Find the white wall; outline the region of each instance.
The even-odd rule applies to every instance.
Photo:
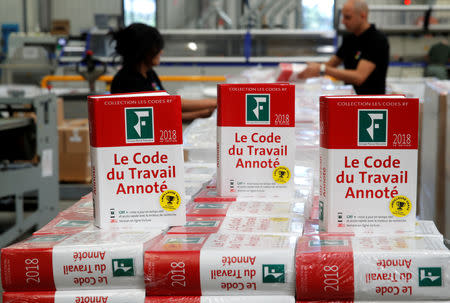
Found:
[[[122,0],[54,0],[52,3],[52,19],[66,19],[70,20],[71,34],[78,35],[83,31],[90,29],[95,25],[94,20],[94,14],[102,14],[121,15],[122,11]]]
[[[23,25],[23,5],[21,0],[0,0],[0,24],[4,24],[11,23],[19,24],[19,30],[22,31],[24,30]]]

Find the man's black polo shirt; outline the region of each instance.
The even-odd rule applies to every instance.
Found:
[[[353,85],[357,94],[385,94],[386,78],[387,70],[389,62],[389,45],[386,36],[381,32],[376,29],[374,25],[372,25],[364,32],[358,36],[351,34],[344,36],[342,44],[335,55],[343,61],[345,69],[356,69],[359,60],[364,59],[369,61],[375,64],[375,69],[368,77],[365,82],[359,86]]]

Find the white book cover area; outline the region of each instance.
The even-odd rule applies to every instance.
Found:
[[[292,200],[294,195],[295,137],[295,86],[287,84],[220,84],[218,89],[217,144],[217,191],[220,197],[250,197],[277,198],[281,201]]]
[[[185,221],[184,178],[182,142],[181,102],[179,96],[169,96],[166,92],[153,93],[146,93],[93,96],[88,97],[94,209],[95,225],[101,228],[116,226],[142,226],[183,225]]]

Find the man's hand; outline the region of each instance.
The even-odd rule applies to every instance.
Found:
[[[308,65],[306,69],[300,73],[298,74],[298,78],[301,79],[305,79],[313,77],[318,77],[320,74],[320,63],[312,62],[314,63],[308,63]]]

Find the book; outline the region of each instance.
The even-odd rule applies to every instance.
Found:
[[[319,215],[321,231],[334,232],[401,231],[414,233],[417,202],[418,123],[418,100],[397,95],[384,95],[382,96],[321,96],[320,101],[320,190]]]
[[[290,199],[294,199],[294,181],[292,177],[295,163],[295,86],[287,84],[218,84],[217,147],[217,191],[219,196],[256,197]]]
[[[179,96],[171,96],[164,92],[148,92],[142,93],[89,96],[88,101],[94,205],[96,226],[103,228],[111,226],[134,226],[139,225],[151,226],[165,225],[181,225],[185,224],[184,177],[182,139],[181,102]]]
[[[146,303],[239,303],[243,302],[252,303],[295,303],[295,298],[292,296],[150,296],[146,298]]]
[[[450,281],[450,252],[444,245],[442,240],[435,237],[395,237],[386,236],[382,237],[372,236],[361,237],[331,236],[304,236],[298,240],[296,255],[296,294],[297,300],[305,301],[326,299],[331,300],[407,301],[422,300],[450,300],[450,289],[447,285]]]
[[[36,303],[126,303],[130,302],[135,303],[142,303],[146,302],[145,293],[144,289],[105,289],[101,290],[88,290],[56,291],[33,291],[11,292],[3,292],[3,303],[31,302]]]
[[[214,234],[197,234],[193,235],[169,234],[157,239],[145,253],[144,260],[144,266],[147,295],[154,296],[182,296],[187,295],[191,296],[210,295],[218,296],[233,295],[293,295],[295,280],[293,263],[296,237],[272,235],[228,234],[218,233]]]
[[[97,228],[96,230],[84,231],[71,235],[34,235],[26,240],[1,249],[1,270],[2,286],[5,291],[45,291],[62,290],[107,289],[123,288],[144,289],[143,264],[143,254],[150,241],[161,233],[160,229],[141,231],[123,231],[101,230]]]

